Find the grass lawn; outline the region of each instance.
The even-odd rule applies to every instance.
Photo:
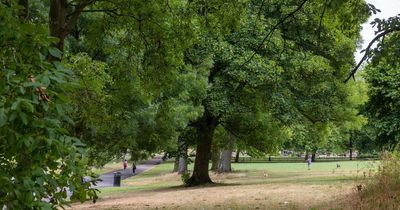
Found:
[[[175,173],[170,173],[173,167],[173,163],[163,163],[148,171],[128,179],[122,181],[122,187],[106,188],[101,189],[100,198],[96,204],[86,203],[72,206],[76,209],[155,209],[159,208],[170,209],[259,209],[321,209],[332,208],[332,202],[352,193],[356,184],[363,182],[372,175],[377,166],[378,162],[368,161],[346,161],[342,162],[317,162],[312,164],[312,169],[308,171],[306,163],[232,163],[233,173],[225,174],[217,174],[210,172],[210,177],[217,184],[191,188],[182,187],[181,177]],[[340,164],[340,168],[336,168],[336,164]]]
[[[121,169],[123,169],[123,165],[122,162],[111,162],[107,164],[104,167],[100,168],[93,168],[92,171],[97,174],[102,174],[110,172]]]
[[[114,171],[123,169],[123,164],[122,160],[115,160],[113,161],[108,163],[102,167],[101,168],[97,168],[93,167],[92,169],[92,173],[93,172],[100,175],[106,173],[112,172]],[[131,167],[132,165],[132,161],[128,161],[128,167]],[[139,164],[142,162],[138,162],[135,164]]]

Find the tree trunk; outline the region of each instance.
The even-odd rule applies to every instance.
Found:
[[[312,155],[312,162],[315,162],[316,158],[315,160],[316,156],[316,152],[313,152]]]
[[[305,161],[307,161],[309,155],[308,151],[306,151],[305,158],[304,157]]]
[[[237,148],[235,159],[235,163],[239,163],[240,150],[238,149]]]
[[[350,147],[350,160],[353,160],[352,149]]]
[[[213,183],[210,178],[208,172],[209,162],[214,131],[218,123],[218,118],[213,116],[206,110],[202,118],[194,125],[197,130],[198,138],[196,153],[196,158],[195,160],[193,173],[191,177],[187,182],[186,186],[195,186],[209,183]]]
[[[179,157],[175,157],[174,166],[172,173],[173,172],[178,172],[179,166]]]
[[[352,152],[353,154],[352,149],[351,147],[349,153],[350,151],[350,160],[354,159],[353,158],[353,156]]]
[[[18,3],[21,6],[25,8],[21,10],[20,11],[19,15],[20,19],[25,20],[29,19],[29,0],[19,0]]]
[[[217,144],[215,142],[213,145],[212,143],[211,152],[211,163],[212,161],[211,169],[209,170],[216,171],[218,170],[218,166],[220,161],[220,151]]]
[[[352,151],[353,147],[353,137],[352,139],[353,136],[351,132],[349,142],[349,150],[350,160],[354,159],[353,158],[353,149]]]
[[[232,153],[235,142],[235,138],[230,132],[229,137],[229,141],[226,147],[222,152],[220,161],[218,167],[218,172],[221,173],[228,173],[232,171],[231,167]]]
[[[179,157],[179,161],[178,174],[183,174],[187,172],[187,158],[183,157]]]
[[[232,171],[231,168],[232,150],[230,149],[225,149],[227,150],[223,150],[221,154],[221,158],[219,162],[218,168],[218,172],[221,173],[227,173]]]
[[[50,26],[49,24],[50,31],[50,35],[59,39],[55,45],[53,45],[61,51],[63,51],[64,47],[64,40],[66,36],[66,30],[64,33],[64,28],[66,24],[66,18],[68,5],[68,1],[66,0],[50,0],[50,8],[49,12]]]
[[[81,14],[85,7],[96,2],[93,0],[82,0],[74,5],[68,2],[68,0],[50,0],[49,23],[50,35],[59,39],[54,45],[58,49],[63,52],[64,50],[64,42],[66,37],[70,34],[72,30],[76,25]],[[50,55],[49,60],[58,59],[51,56]]]
[[[179,156],[179,161],[178,174],[182,174],[187,172],[187,158],[188,160],[187,149],[188,151],[187,145],[183,138],[179,138],[178,140]]]

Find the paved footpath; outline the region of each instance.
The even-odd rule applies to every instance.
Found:
[[[114,171],[100,175],[101,182],[98,182],[96,188],[99,187],[99,188],[104,187],[113,187],[114,172],[121,172],[121,186],[123,186],[123,180],[141,173],[150,169],[163,162],[161,158],[162,157],[156,157],[152,159],[142,162],[141,163],[136,165],[136,170],[134,175],[132,171],[131,163],[128,163],[128,167],[129,165],[131,166],[124,170],[123,169]],[[121,162],[121,166],[122,168],[122,164]]]

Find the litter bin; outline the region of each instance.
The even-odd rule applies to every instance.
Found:
[[[121,184],[121,173],[119,172],[114,172],[113,175],[114,173],[114,177],[113,186],[120,186]]]

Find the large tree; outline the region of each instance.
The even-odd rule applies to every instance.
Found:
[[[264,134],[249,140],[255,142],[262,142],[272,148],[274,144],[274,138],[268,138],[268,127],[275,127],[275,130],[285,130],[283,125],[303,121],[320,130],[325,127],[336,117],[335,113],[346,103],[347,89],[342,82],[345,78],[347,70],[351,67],[354,61],[351,55],[355,50],[361,23],[367,16],[368,9],[364,3],[359,1],[339,2],[322,1],[316,2],[304,1],[300,2],[250,1],[243,12],[236,15],[240,18],[239,26],[230,28],[231,33],[217,34],[210,32],[203,34],[208,43],[202,48],[213,55],[214,64],[210,70],[208,81],[209,85],[207,97],[203,100],[204,112],[202,117],[189,125],[197,129],[197,145],[195,165],[192,176],[188,182],[189,186],[212,182],[208,174],[208,163],[215,129],[220,124],[225,124],[228,129],[235,124],[242,124],[235,127],[247,127],[243,131],[238,130],[241,134],[250,136],[258,130],[264,130]],[[250,118],[245,116],[255,116]]]

